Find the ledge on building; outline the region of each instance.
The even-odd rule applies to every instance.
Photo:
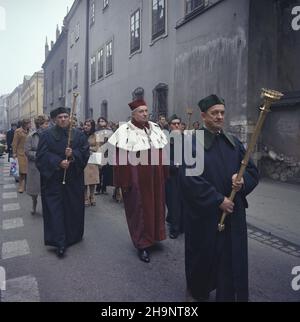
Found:
[[[225,0],[219,0],[214,3],[210,4],[209,2],[207,3],[204,2],[204,4],[195,9],[191,12],[187,14],[181,19],[176,23],[176,25],[175,29],[177,29],[181,27],[190,21],[207,11],[220,3]]]
[[[283,92],[284,96],[278,101],[277,101],[271,105],[271,110],[276,109],[280,107],[291,107],[300,108],[300,90],[298,91]]]

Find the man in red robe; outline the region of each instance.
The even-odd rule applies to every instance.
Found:
[[[165,227],[165,181],[167,174],[167,169],[162,163],[162,150],[167,144],[167,138],[158,125],[152,122],[148,121],[148,109],[144,100],[137,100],[129,104],[132,111],[132,120],[120,126],[118,130],[111,137],[108,142],[117,148],[117,166],[114,167],[114,183],[116,187],[121,187],[123,195],[125,210],[129,231],[134,245],[137,249],[139,258],[146,263],[150,263],[149,248],[157,241],[161,241],[166,238]],[[153,163],[153,155],[156,155],[156,160],[160,162]],[[126,162],[120,162],[121,159],[126,159]],[[132,162],[133,159],[138,162]]]

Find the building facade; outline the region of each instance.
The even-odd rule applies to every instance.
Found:
[[[75,111],[78,120],[83,121],[89,116],[88,66],[88,44],[89,38],[87,32],[89,0],[75,0],[69,12],[64,20],[64,24],[67,29],[67,41],[66,86],[66,104],[68,107],[72,107],[74,98],[73,97],[73,93],[75,92],[79,93]]]
[[[8,96],[10,95],[1,95],[0,98],[0,132],[6,131],[9,127],[8,112]]]
[[[157,118],[159,113],[167,115],[173,112],[174,108],[173,96],[174,92],[174,72],[176,32],[174,27],[177,20],[180,1],[174,1],[160,0],[156,1],[142,0],[131,0],[123,1],[112,0],[108,1],[90,1],[89,30],[90,39],[89,54],[90,63],[89,72],[90,105],[96,117],[103,116],[114,121],[126,121],[131,114],[127,104],[136,96],[142,96],[146,101],[153,119]]]
[[[8,114],[9,124],[14,123],[16,123],[17,124],[20,119],[21,100],[22,92],[22,85],[18,85],[14,90],[8,97]]]
[[[54,109],[58,107],[65,106],[66,102],[66,77],[67,43],[67,39],[68,35],[67,30],[64,26],[60,32],[57,25],[56,36],[56,43],[51,42],[51,46],[49,47],[47,40],[46,39],[45,52],[45,61],[43,65],[44,75],[44,92],[43,103],[44,113],[49,114]]]
[[[76,0],[64,21],[68,30],[66,103],[71,106],[73,90],[81,93],[77,111],[81,121],[88,117],[96,118],[103,116],[113,121],[125,121],[131,116],[127,103],[136,97],[143,97],[147,103],[153,120],[161,114],[168,116],[176,112],[184,121],[188,120],[187,109],[193,109],[192,121],[200,119],[200,112],[197,104],[200,99],[212,93],[222,96],[226,102],[226,127],[246,144],[253,132],[259,113],[261,102],[260,94],[263,87],[283,91],[286,97],[272,107],[273,111],[267,119],[265,128],[261,136],[255,158],[264,173],[274,179],[285,181],[300,181],[300,151],[298,147],[300,134],[299,116],[300,92],[300,71],[298,67],[300,44],[300,18],[294,9],[297,4],[297,0],[147,0]]]
[[[25,118],[30,119],[33,126],[34,122],[34,118],[39,115],[43,113],[43,106],[44,84],[44,75],[43,70],[35,73],[31,76],[25,76],[23,81],[21,95],[20,119],[20,120]]]

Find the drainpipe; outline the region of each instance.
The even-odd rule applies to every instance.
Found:
[[[89,16],[90,0],[87,0],[86,2],[87,6],[86,11],[86,39],[85,58],[85,83],[84,81],[85,87],[85,103],[84,101],[85,106],[84,110],[85,114],[85,120],[89,118],[89,29],[90,31],[89,24]]]

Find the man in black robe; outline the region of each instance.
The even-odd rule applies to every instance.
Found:
[[[225,101],[213,94],[198,102],[204,124],[204,141],[202,145],[204,149],[204,172],[198,176],[186,176],[184,169],[180,174],[181,184],[185,210],[185,255],[186,275],[188,292],[197,300],[206,300],[212,290],[216,289],[216,301],[248,301],[248,256],[246,215],[245,210],[248,206],[246,197],[255,187],[258,183],[258,171],[251,159],[241,181],[236,183],[236,177],[245,153],[242,143],[236,138],[223,131],[225,107]],[[225,231],[219,233],[217,229],[223,210],[228,214],[225,221]],[[234,202],[230,201],[228,197],[231,191],[233,187],[237,192]]]
[[[84,230],[84,169],[87,163],[89,156],[89,145],[86,138],[83,133],[76,129],[72,129],[71,140],[71,147],[67,149],[68,136],[70,121],[70,112],[68,108],[60,107],[50,113],[55,120],[56,125],[43,133],[40,138],[36,156],[36,164],[41,176],[41,194],[44,223],[44,235],[45,245],[57,247],[57,256],[63,257],[66,247],[81,241]],[[65,184],[63,184],[64,170],[66,170],[66,175]]]
[[[172,239],[176,239],[183,231],[183,208],[181,194],[180,190],[179,173],[179,165],[181,164],[181,160],[176,160],[177,154],[181,154],[183,151],[182,147],[183,141],[183,135],[181,129],[181,119],[175,114],[170,117],[169,121],[170,137],[170,159],[169,176],[166,183],[166,203],[168,211],[167,213],[166,220],[169,226],[169,237]]]
[[[7,131],[6,138],[7,149],[6,151],[8,154],[8,162],[10,162],[10,158],[12,157],[13,152],[12,148],[12,144],[14,136],[14,133],[17,128],[17,124],[13,123],[11,125],[11,129]]]

